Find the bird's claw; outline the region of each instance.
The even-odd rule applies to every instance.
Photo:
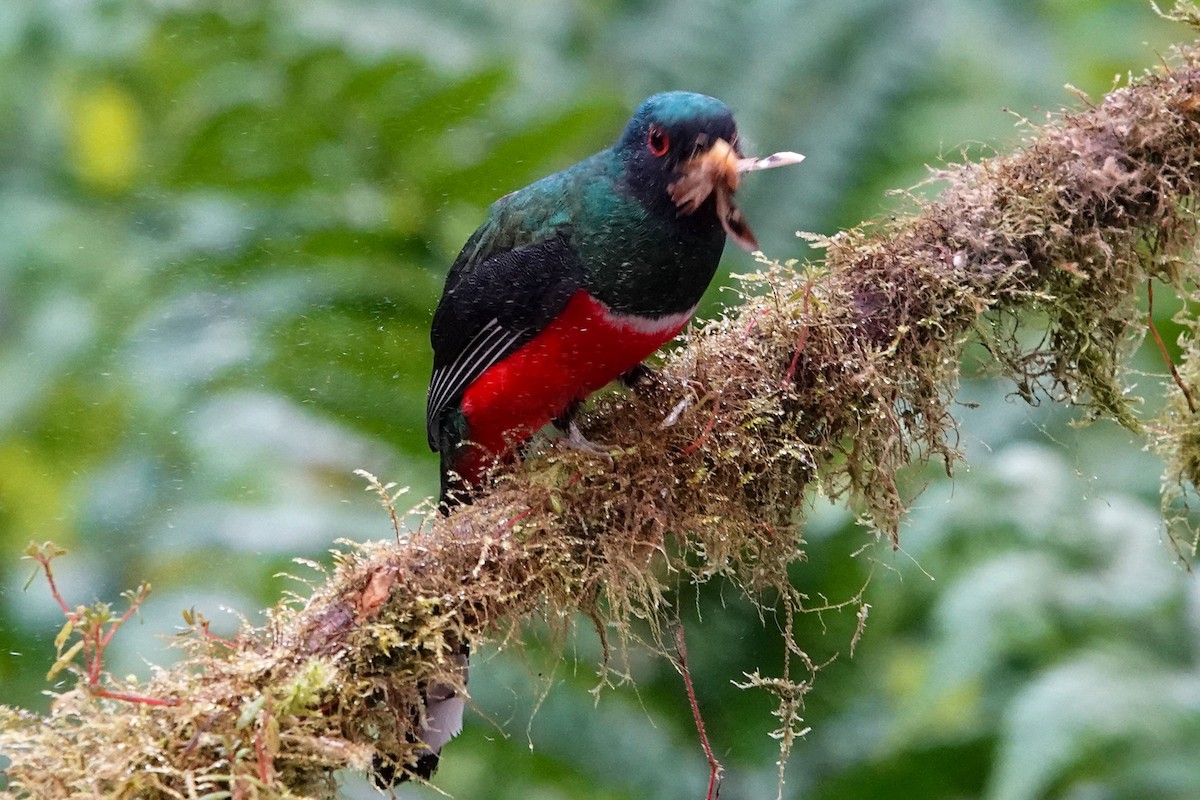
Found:
[[[610,469],[614,468],[615,462],[610,450],[594,443],[587,439],[580,431],[575,423],[571,421],[568,428],[568,437],[562,441],[563,445],[571,449],[594,456],[606,462]]]

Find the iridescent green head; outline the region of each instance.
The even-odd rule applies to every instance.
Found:
[[[737,131],[731,110],[719,100],[703,94],[676,91],[656,94],[644,101],[635,112],[618,141],[616,149],[623,158],[652,165],[656,171],[671,170],[720,139],[737,148]]]

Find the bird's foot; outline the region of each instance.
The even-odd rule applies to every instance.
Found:
[[[589,440],[581,433],[574,421],[568,424],[568,436],[560,442],[571,449],[594,456],[606,462],[610,469],[616,465],[610,450]]]
[[[627,388],[632,388],[655,376],[657,372],[644,364],[639,363],[618,377],[622,385]]]

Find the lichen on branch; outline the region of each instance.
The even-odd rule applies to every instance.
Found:
[[[616,465],[552,447],[497,477],[473,502],[446,518],[427,513],[419,530],[400,541],[347,546],[306,603],[276,607],[265,630],[245,630],[230,642],[199,634],[186,640],[185,661],[135,685],[109,678],[106,691],[162,700],[157,704],[105,700],[88,683],[57,697],[49,716],[0,709],[0,751],[9,757],[8,788],[18,796],[192,797],[222,791],[237,797],[332,797],[334,769],[367,769],[377,749],[405,757],[423,685],[459,681],[455,656],[463,642],[493,637],[530,618],[558,619],[580,612],[622,630],[632,618],[661,620],[666,594],[679,582],[723,576],[754,597],[776,589],[793,612],[804,600],[787,582],[787,566],[801,555],[805,498],[817,488],[846,502],[893,541],[909,498],[897,488],[900,469],[934,459],[952,468],[958,457],[952,408],[963,346],[977,338],[1024,396],[1063,401],[1147,435],[1164,458],[1168,502],[1200,474],[1200,424],[1187,404],[1200,376],[1196,318],[1181,316],[1186,332],[1177,381],[1164,376],[1165,412],[1145,421],[1125,379],[1127,357],[1148,328],[1137,302],[1154,280],[1170,286],[1190,303],[1197,295],[1194,210],[1200,179],[1200,48],[1182,47],[1167,63],[1079,111],[1054,116],[1014,154],[942,169],[932,179],[945,185],[936,201],[918,201],[914,213],[815,240],[824,257],[809,264],[769,262],[742,282],[744,304],[692,332],[655,379],[631,393],[614,393],[597,400],[586,421],[589,437],[613,447]],[[779,683],[793,727],[805,683]]]

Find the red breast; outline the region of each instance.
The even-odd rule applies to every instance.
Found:
[[[575,403],[609,383],[637,365],[680,332],[696,309],[655,319],[617,313],[583,290],[577,291],[560,315],[528,343],[483,373],[464,393],[461,407],[468,421],[469,440],[473,443],[455,469],[469,480],[475,480],[492,459],[507,454]]]

